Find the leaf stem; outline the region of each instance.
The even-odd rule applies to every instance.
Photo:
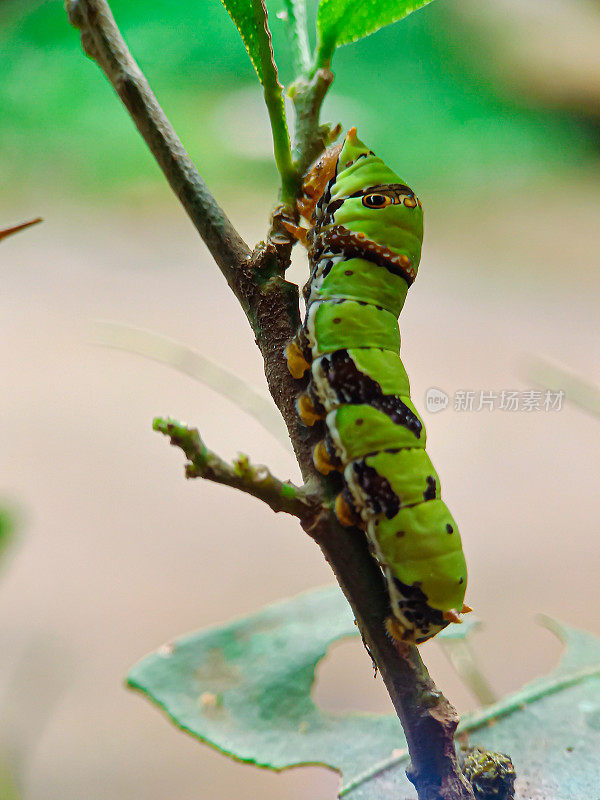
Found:
[[[336,48],[335,39],[330,36],[329,39],[322,39],[319,35],[317,43],[316,56],[315,61],[317,69],[331,69],[331,61]]]
[[[463,639],[449,639],[443,641],[443,651],[462,681],[471,691],[481,706],[485,707],[495,703],[498,699],[488,680],[479,668],[469,643]]]
[[[272,45],[272,38],[268,23],[268,18],[265,0],[251,0],[257,24],[262,24],[266,35],[258,37],[264,95],[271,125],[275,160],[281,179],[281,198],[284,203],[292,204],[298,192],[299,178],[292,161],[291,149],[285,114],[283,94],[283,88],[279,80]]]
[[[230,284],[234,281],[237,271],[250,255],[248,247],[211,194],[155,97],[146,78],[133,58],[119,30],[106,0],[67,0],[67,10],[71,23],[81,30],[81,43],[86,54],[96,61],[121,99],[168,181]]]

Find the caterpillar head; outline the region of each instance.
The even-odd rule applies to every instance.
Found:
[[[420,259],[423,234],[423,213],[420,201],[399,176],[395,173],[362,142],[357,137],[356,128],[351,128],[342,144],[327,150],[308,172],[303,185],[303,195],[298,204],[300,213],[321,231],[329,228],[340,231],[345,241],[353,240],[357,254],[382,263],[389,263],[394,270],[399,265],[405,270],[408,284],[414,280]]]

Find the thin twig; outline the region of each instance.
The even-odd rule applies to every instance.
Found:
[[[187,478],[201,478],[238,489],[263,501],[275,512],[284,512],[297,517],[302,520],[314,515],[318,501],[303,488],[296,486],[289,481],[283,482],[273,476],[268,467],[252,465],[247,456],[241,454],[233,464],[229,464],[215,453],[207,448],[196,429],[187,426],[169,418],[165,419],[159,417],[154,419],[153,428],[170,438],[171,444],[182,449],[188,460],[185,470]]]
[[[458,766],[453,738],[458,720],[455,710],[433,684],[415,647],[396,647],[386,634],[384,622],[389,613],[389,600],[381,571],[369,553],[366,538],[360,530],[342,528],[322,498],[330,499],[333,487],[315,471],[311,453],[320,433],[300,424],[294,403],[300,386],[291,376],[282,352],[300,326],[298,287],[283,280],[291,249],[289,239],[274,237],[257,247],[252,255],[208,191],[174,133],[122,39],[105,0],[69,0],[69,12],[74,25],[81,28],[84,50],[97,60],[121,98],[222,271],[248,317],[263,357],[269,390],[286,423],[306,485],[286,508],[282,508],[281,484],[265,501],[302,518],[302,525],[320,546],[353,610],[360,632],[380,671],[405,730],[412,762],[410,775],[422,800],[473,800],[473,794]],[[321,103],[334,76],[327,70],[318,70],[311,82],[296,83],[296,104],[299,114],[297,129],[297,169],[304,170],[326,143],[328,132],[318,125]],[[193,472],[208,477],[220,475],[223,482],[264,499],[255,479],[248,479],[245,461],[234,468],[219,459],[219,473],[214,461],[209,465],[199,440],[195,444],[200,462],[191,458]],[[188,439],[185,448],[195,443]]]
[[[26,229],[41,222],[42,222],[42,218],[35,218],[35,219],[7,228],[0,230],[0,240]]]
[[[330,142],[331,132],[327,126],[321,127],[319,123],[320,112],[323,101],[334,79],[333,73],[328,69],[318,69],[312,77],[299,77],[290,88],[289,94],[294,104],[296,113],[295,132],[295,156],[297,168],[300,174],[304,174],[310,165]]]

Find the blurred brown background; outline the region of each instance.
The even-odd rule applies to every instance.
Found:
[[[3,101],[0,227],[41,214],[45,223],[2,243],[0,500],[18,516],[18,539],[0,572],[0,751],[26,800],[125,798],[331,798],[339,779],[316,767],[276,775],[231,762],[174,729],[149,702],[123,689],[123,679],[131,664],[173,636],[254,611],[265,604],[332,581],[328,566],[296,523],[229,489],[183,478],[183,455],[150,429],[153,415],[166,414],[198,425],[208,445],[227,457],[241,450],[284,477],[299,478],[292,456],[231,402],[169,367],[94,345],[94,320],[108,319],[149,329],[187,344],[267,394],[260,360],[242,312],[95,66],[85,61],[57,3],[7,3],[0,13],[5,57],[0,86]],[[486,627],[473,641],[481,665],[500,696],[553,666],[561,646],[533,622],[539,611],[600,634],[598,490],[600,421],[568,402],[557,412],[454,411],[427,413],[424,393],[433,386],[447,393],[536,389],[523,357],[547,357],[599,384],[598,301],[600,297],[598,116],[600,61],[588,33],[600,24],[600,6],[591,2],[454,2],[434,4],[398,25],[338,54],[336,88],[325,116],[351,125],[417,189],[426,210],[426,237],[421,272],[401,318],[402,352],[448,503],[460,524],[471,571],[468,598]],[[128,38],[214,191],[250,244],[263,237],[275,186],[261,100],[245,58],[226,14],[217,2],[203,31],[190,34],[199,9],[183,3],[179,18],[157,0],[144,20],[123,2],[113,4]],[[388,712],[387,697],[358,641],[338,644],[319,670],[316,700],[329,709]],[[461,711],[475,706],[434,641],[421,649],[439,685]],[[387,48],[411,63],[402,86],[390,83],[385,107],[378,83],[369,84],[374,52]],[[569,44],[553,50],[552,70],[542,48],[543,30]],[[292,276],[301,283],[306,277],[305,255],[297,253]],[[213,24],[230,50],[215,60],[219,41],[205,32]],[[194,77],[202,72],[216,75],[212,88]]]

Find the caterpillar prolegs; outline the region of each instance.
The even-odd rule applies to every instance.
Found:
[[[315,466],[324,474],[338,470],[344,478],[334,511],[343,525],[357,525],[364,530],[387,582],[392,615],[387,622],[388,631],[396,640],[421,644],[469,610],[464,604],[467,573],[457,525],[440,496],[440,481],[425,450],[426,437],[424,425],[411,401],[408,377],[399,355],[400,341],[398,318],[419,264],[423,232],[422,205],[411,189],[358,139],[353,127],[341,145],[328,149],[307,174],[298,208],[311,227],[293,231],[308,247],[311,275],[303,291],[306,302],[306,317],[295,339],[287,347],[288,366],[294,378],[301,379],[309,369],[308,387],[296,404],[305,425],[323,424],[324,438],[314,450]]]

